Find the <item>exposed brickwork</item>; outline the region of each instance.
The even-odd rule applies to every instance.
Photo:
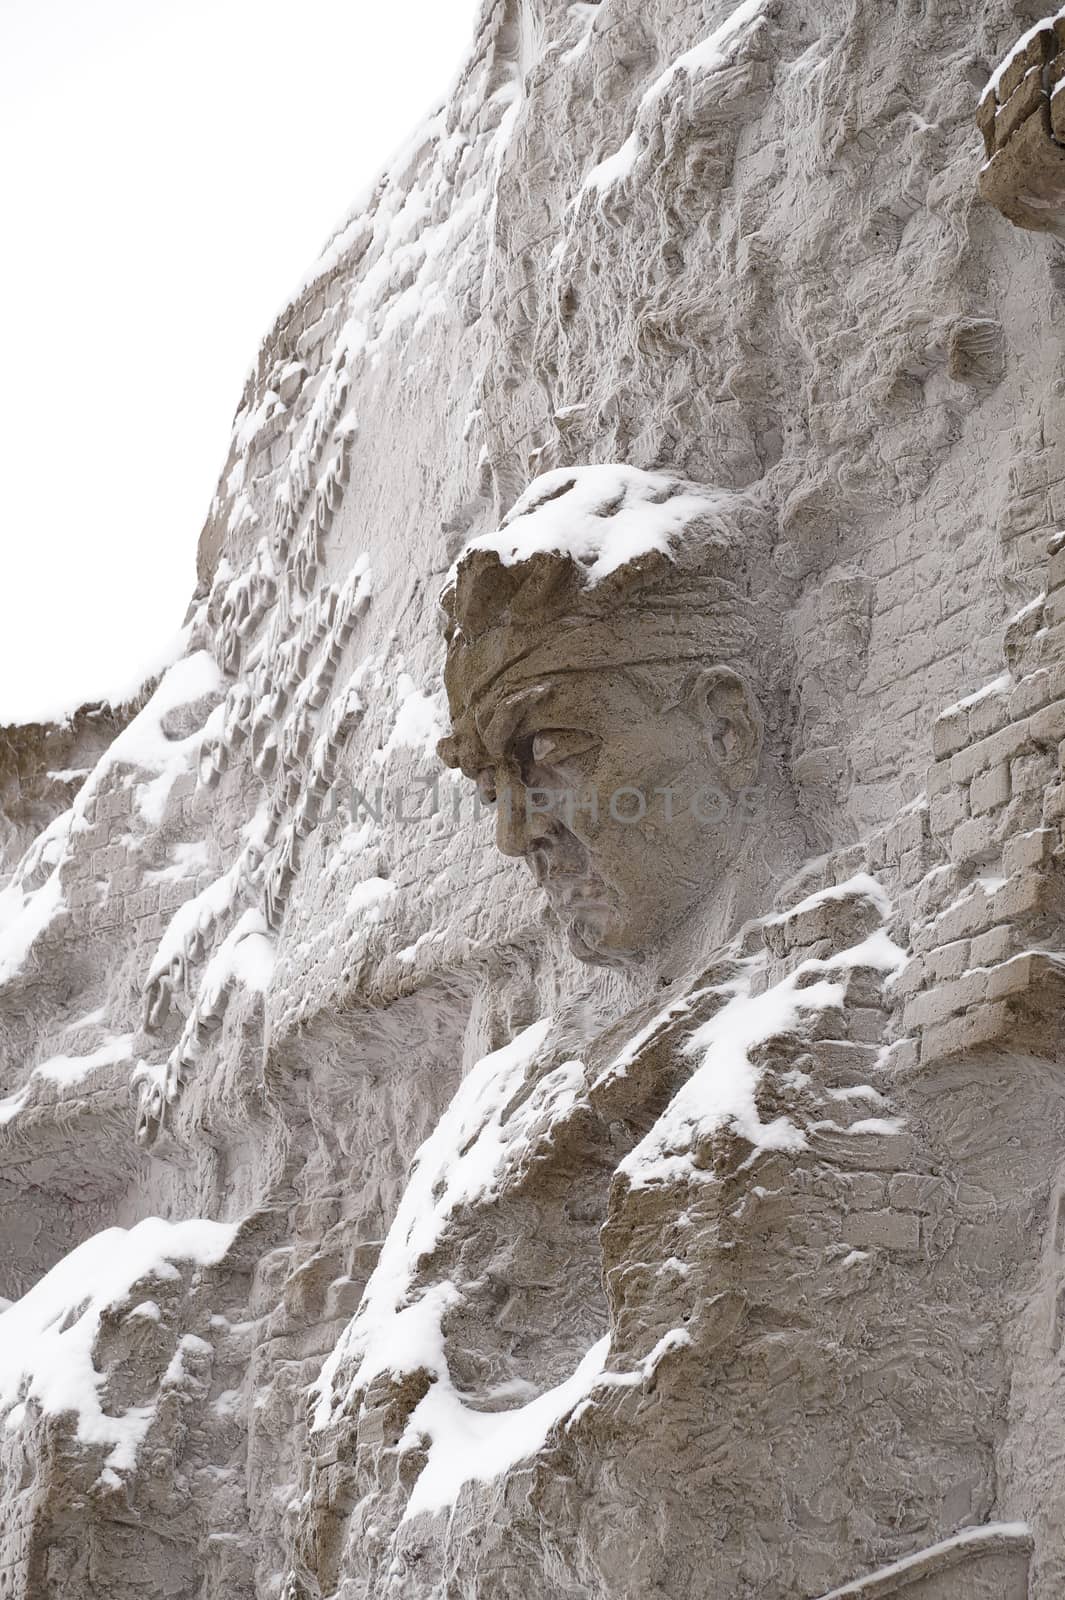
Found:
[[[979,180],[981,194],[1019,227],[1052,231],[1059,226],[1065,193],[1065,99],[1053,92],[1065,74],[1065,18],[1048,16],[1000,70],[980,101],[976,122],[984,138],[986,161]]]
[[[918,898],[912,940],[915,954],[897,984],[905,1032],[918,1036],[922,1061],[1002,1042],[1039,1052],[1054,1044],[1065,985],[1065,807],[1061,806],[1062,741],[1065,736],[1065,678],[1057,633],[1065,600],[1065,563],[1059,538],[1051,541],[1046,593],[1011,624],[1006,637],[1007,671],[983,692],[941,714],[933,733],[935,762],[929,774],[929,826],[951,869],[934,868]]]

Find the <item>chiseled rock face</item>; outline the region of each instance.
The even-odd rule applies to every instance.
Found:
[[[1062,234],[1065,204],[1065,101],[1056,91],[1065,78],[1065,11],[1044,17],[1023,35],[997,68],[980,99],[977,120],[985,142],[986,161],[980,173],[980,193],[1000,209],[1008,219],[1024,229]]]
[[[1058,31],[1016,4],[889,3],[487,3],[462,80],[335,238],[262,345],[203,534],[185,653],[131,712],[4,734],[0,758],[0,1296],[0,1575],[0,1599],[341,1600],[689,1600],[1057,1598],[1065,1588],[1065,1510],[1056,1440],[1065,1426],[1065,1089],[1061,1080],[1065,905],[1065,475],[1060,276],[1052,243],[1021,232],[1055,187]]]

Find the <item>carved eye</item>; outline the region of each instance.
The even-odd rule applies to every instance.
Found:
[[[565,729],[547,729],[536,733],[531,740],[531,757],[536,765],[556,766],[566,761],[594,750],[600,741],[589,733],[581,730]]]

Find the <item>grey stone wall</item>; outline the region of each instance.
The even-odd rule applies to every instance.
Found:
[[[746,6],[491,0],[456,90],[339,233],[264,340],[245,389],[200,547],[187,657],[106,740],[78,732],[68,765],[92,769],[56,799],[38,788],[52,731],[0,772],[4,890],[0,921],[0,1141],[5,1240],[0,1295],[22,1297],[83,1241],[154,1216],[234,1225],[222,1263],[151,1272],[108,1305],[90,1341],[106,1414],[150,1417],[133,1465],[105,1470],[104,1447],[19,1384],[4,1402],[0,1596],[217,1596],[680,1597],[1058,1595],[1065,1578],[1058,1464],[1062,1270],[1060,1238],[1063,655],[1062,281],[1055,246],[980,198],[979,96],[993,65],[1034,17],[1006,1]],[[787,741],[780,779],[799,818],[758,919],[691,946],[683,972],[593,970],[575,961],[525,868],[500,856],[468,790],[442,782],[438,816],[411,822],[444,720],[439,589],[465,539],[491,529],[536,474],[613,460],[743,492],[764,530],[761,591],[779,612]],[[497,1187],[451,1208],[403,1281],[410,1305],[452,1287],[438,1361],[359,1377],[359,1311],[431,1139],[484,1058],[550,1016],[551,1028],[495,1122]],[[794,1149],[763,1148],[730,1122],[678,1146],[672,1117],[696,1070],[685,1042],[741,980],[770,1006],[820,983],[833,992],[758,1039],[749,1060],[757,1118],[799,1130]],[[525,1452],[461,1483],[445,1509],[409,1509],[435,1444],[423,1424],[446,1370],[482,1432],[566,1384],[606,1336],[602,1370]],[[676,1158],[669,1181],[643,1186],[630,1173],[649,1136]],[[957,1532],[1019,1522],[1030,1530],[950,1546]],[[728,48],[698,48],[732,17]]]

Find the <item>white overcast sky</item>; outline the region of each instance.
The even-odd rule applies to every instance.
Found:
[[[444,96],[471,39],[477,0],[39,0],[0,0],[0,305],[4,321],[4,374],[0,386],[0,465],[4,469],[0,543],[0,722],[35,720],[129,688],[164,657],[181,623],[194,580],[194,547],[227,449],[231,419],[262,334],[349,205],[422,117]]]

